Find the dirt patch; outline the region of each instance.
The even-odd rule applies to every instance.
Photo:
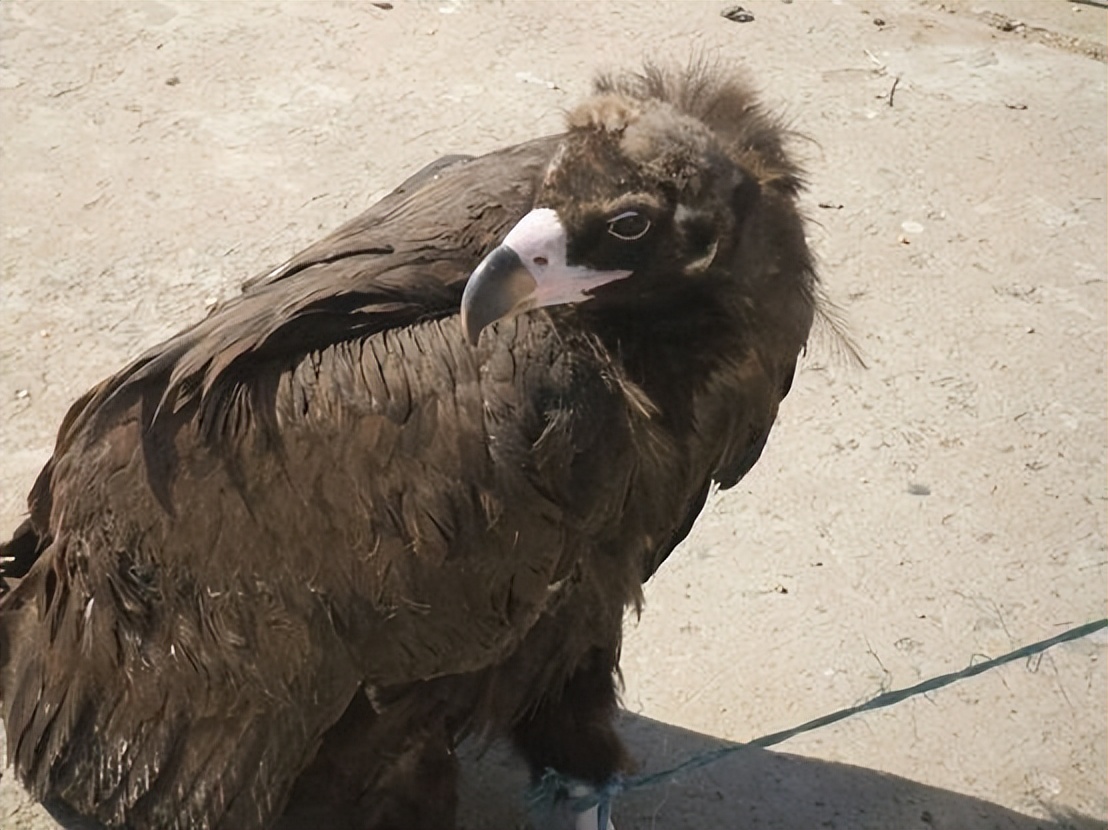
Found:
[[[863,372],[812,349],[760,466],[737,489],[713,500],[688,542],[650,584],[642,623],[631,623],[625,653],[627,728],[644,767],[655,770],[726,740],[748,740],[1104,616],[1106,603],[1106,101],[1104,9],[1052,0],[1019,5],[1019,29],[1010,3],[743,2],[753,21],[724,20],[725,3],[482,4],[447,0],[398,4],[0,3],[0,217],[3,239],[0,317],[0,527],[13,529],[66,406],[94,382],[372,202],[424,163],[447,153],[476,153],[555,130],[596,69],[633,66],[645,56],[682,62],[693,51],[740,64],[807,137],[811,236],[826,278],[870,364]],[[1108,816],[1105,636],[1097,635],[947,689],[789,741],[782,753],[760,752],[624,799],[616,814],[626,827],[965,827],[1099,826]],[[471,765],[467,827],[503,827],[522,820],[513,771],[493,756]],[[0,824],[9,829],[53,826],[6,775],[0,783]]]

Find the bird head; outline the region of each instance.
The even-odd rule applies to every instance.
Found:
[[[600,94],[569,114],[567,131],[546,168],[533,207],[475,269],[466,285],[461,304],[462,326],[469,341],[476,345],[481,331],[494,322],[535,308],[577,303],[624,304],[651,298],[662,304],[688,288],[691,282],[720,276],[719,263],[728,263],[744,216],[760,193],[757,180],[730,158],[709,126],[662,100],[640,100],[616,94]]]

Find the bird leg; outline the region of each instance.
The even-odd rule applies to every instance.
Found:
[[[567,794],[571,800],[599,789],[629,767],[630,761],[613,725],[617,704],[614,676],[617,649],[594,648],[561,688],[547,696],[528,717],[516,725],[513,731],[514,744],[529,763],[535,782],[539,781],[547,770],[554,770],[565,777],[579,782]],[[594,806],[576,815],[576,830],[611,830],[611,825],[599,827],[600,809]]]

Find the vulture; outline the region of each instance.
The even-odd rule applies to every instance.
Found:
[[[615,729],[622,619],[642,605],[642,586],[689,531],[712,487],[733,487],[759,458],[822,303],[798,201],[803,174],[789,152],[790,133],[730,71],[695,66],[600,76],[590,97],[568,112],[562,132],[478,157],[451,156],[426,168],[365,212],[89,390],[68,409],[50,457],[29,492],[27,517],[5,544],[0,619],[0,699],[9,762],[30,793],[72,826],[148,830],[256,830],[301,827],[371,830],[450,830],[456,821],[456,744],[465,737],[509,740],[536,778],[551,769],[584,788],[600,788],[633,767]]]

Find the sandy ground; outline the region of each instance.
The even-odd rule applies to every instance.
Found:
[[[67,404],[139,351],[205,314],[205,307],[364,208],[421,165],[447,152],[479,152],[558,129],[562,111],[584,93],[595,69],[636,66],[644,56],[682,62],[695,50],[741,66],[812,141],[801,146],[811,172],[811,233],[829,287],[847,315],[870,368],[853,368],[813,348],[760,466],[735,490],[714,499],[689,540],[649,586],[645,617],[630,627],[624,658],[628,737],[648,773],[727,741],[746,741],[1106,615],[1106,121],[1105,10],[1066,2],[754,2],[748,24],[722,19],[723,3],[485,4],[452,0],[379,8],[371,4],[30,3],[0,2],[0,205],[3,232],[0,343],[0,527],[13,529]],[[621,798],[616,821],[625,828],[1101,828],[1108,817],[1106,715],[1108,640],[1102,633],[953,686],[792,740],[775,751],[754,750]],[[522,827],[520,772],[496,752],[467,764],[466,828]],[[0,785],[0,827],[41,829],[54,826],[5,773]]]

